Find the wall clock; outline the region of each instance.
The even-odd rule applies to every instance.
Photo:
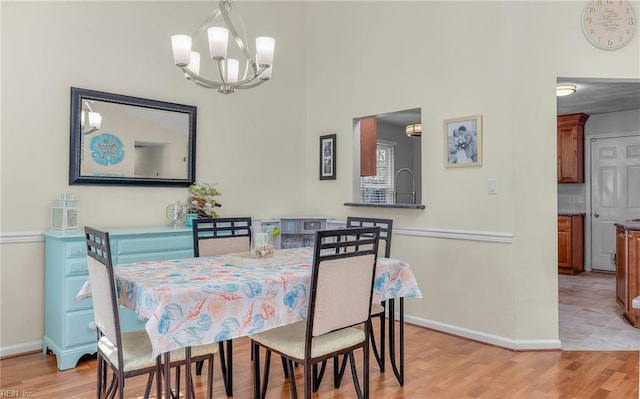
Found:
[[[628,0],[594,0],[588,2],[584,9],[581,22],[584,35],[591,44],[598,48],[606,50],[615,50],[623,47],[631,41],[635,33],[637,21],[635,12]]]

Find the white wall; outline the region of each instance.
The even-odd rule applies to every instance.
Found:
[[[586,42],[578,24],[584,2],[237,2],[248,29],[275,36],[277,43],[273,81],[255,90],[224,96],[186,83],[171,62],[169,35],[194,29],[213,6],[209,2],[35,3],[2,3],[2,209],[1,232],[7,237],[49,228],[49,201],[61,192],[72,191],[81,202],[81,224],[124,226],[162,224],[165,205],[186,198],[186,188],[68,187],[69,86],[73,86],[198,106],[197,180],[220,184],[223,216],[249,214],[253,216],[326,215],[342,219],[351,214],[394,218],[393,255],[410,261],[426,298],[406,301],[411,321],[506,346],[520,348],[557,346],[556,183],[556,113],[555,84],[557,76],[638,78],[640,49],[638,34],[629,46],[617,51],[600,51]],[[422,181],[424,210],[388,210],[343,207],[351,198],[352,118],[414,107],[422,107]],[[0,280],[2,306],[0,347],[20,346],[42,339],[43,243],[3,244]],[[483,167],[444,168],[443,119],[483,114]],[[338,134],[338,179],[318,181],[318,135]],[[498,179],[498,195],[487,195],[488,178]]]
[[[37,233],[50,228],[50,201],[63,192],[72,192],[80,202],[80,223],[108,228],[112,226],[144,226],[165,224],[165,206],[188,197],[187,188],[170,188],[68,185],[69,152],[70,86],[197,106],[197,136],[196,177],[199,182],[218,183],[221,216],[247,215],[262,218],[304,214],[304,150],[306,109],[304,102],[305,82],[305,15],[303,3],[237,2],[236,7],[252,35],[272,35],[276,40],[276,57],[272,81],[254,89],[225,96],[187,82],[180,70],[173,65],[170,36],[176,33],[192,33],[217,6],[216,2],[1,2],[1,32],[2,66],[1,195],[2,262],[0,268],[0,349],[41,341],[43,335],[44,245]]]
[[[338,165],[351,166],[351,119],[356,116],[377,114],[391,109],[422,108],[422,201],[427,207],[426,211],[349,208],[338,204],[348,201],[353,170],[341,169],[335,181],[314,181],[313,160],[307,160],[307,203],[310,214],[331,214],[341,218],[354,214],[394,218],[394,255],[408,260],[417,274],[425,299],[407,301],[408,313],[419,323],[511,347],[551,347],[558,345],[556,207],[556,110],[555,83],[558,76],[620,77],[637,78],[640,74],[638,38],[617,52],[594,49],[584,38],[579,23],[583,2],[310,2],[308,16],[308,93],[309,110],[307,152],[310,158],[317,151],[314,138],[326,131],[338,131]],[[447,118],[483,114],[483,167],[444,169],[443,121]],[[487,194],[487,179],[498,180],[498,195]],[[495,237],[506,237],[506,243],[490,241]]]

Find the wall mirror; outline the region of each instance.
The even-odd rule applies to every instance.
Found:
[[[353,199],[355,204],[366,204],[382,206],[403,205],[420,205],[422,200],[421,134],[422,130],[420,108],[410,109],[356,118],[353,119],[354,136],[354,156]]]
[[[70,185],[87,184],[107,184],[153,186],[187,186],[195,182],[195,148],[197,107],[71,87],[70,167],[69,180]]]

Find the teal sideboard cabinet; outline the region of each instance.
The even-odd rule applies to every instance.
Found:
[[[44,233],[46,249],[45,282],[45,334],[43,338],[43,352],[52,351],[56,356],[58,370],[74,368],[82,355],[96,353],[96,338],[92,302],[90,297],[76,303],[75,298],[81,287],[88,279],[86,256],[86,247],[83,231],[65,232],[49,231]],[[193,256],[193,243],[191,228],[150,227],[152,228],[104,229],[109,231],[114,265],[149,260],[177,259]],[[121,307],[121,323],[123,331],[143,329],[145,324],[130,310]]]

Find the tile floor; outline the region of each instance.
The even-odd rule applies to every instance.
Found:
[[[559,275],[559,334],[563,350],[640,350],[640,329],[633,328],[622,315],[622,307],[615,302],[615,274],[611,273],[589,272],[584,272],[575,276],[565,275]]]

